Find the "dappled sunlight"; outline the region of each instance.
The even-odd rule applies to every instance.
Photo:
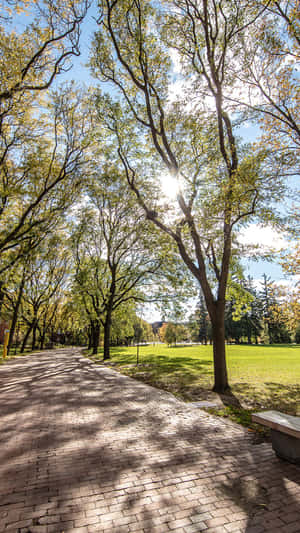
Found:
[[[289,506],[300,513],[300,503],[294,490],[290,490],[299,479],[299,469],[277,459],[268,443],[253,446],[253,437],[251,433],[223,419],[216,418],[193,406],[177,400],[174,396],[122,375],[109,367],[95,364],[84,358],[76,350],[66,349],[10,362],[0,368],[0,382],[7,387],[0,389],[1,415],[1,442],[0,487],[3,513],[0,517],[1,528],[5,530],[6,524],[15,529],[27,527],[33,533],[47,525],[49,532],[70,531],[77,527],[87,527],[96,533],[105,529],[115,533],[134,530],[152,532],[189,526],[194,528],[207,526],[213,528],[222,523],[229,523],[228,512],[238,515],[233,521],[245,532],[252,526],[267,523],[274,511]],[[205,368],[205,364],[200,360],[199,367]],[[18,380],[20,385],[16,391],[15,385]],[[178,365],[184,364],[180,357]]]
[[[232,385],[232,389],[239,397],[244,406],[253,409],[273,409],[282,410],[291,415],[299,415],[300,395],[300,386],[296,384],[286,384],[267,381],[257,386],[244,380],[243,382],[234,382]]]
[[[226,347],[227,353],[229,381],[233,392],[244,409],[264,409],[279,408],[281,404],[288,414],[296,414],[300,399],[299,383],[300,377],[300,347],[295,345],[231,345]],[[136,347],[116,347],[111,350],[111,361],[107,364],[127,375],[149,384],[166,390],[188,401],[195,401],[199,399],[212,399],[217,401],[218,396],[211,392],[213,384],[213,364],[212,345],[184,345],[173,347],[169,347],[165,345],[140,346],[139,355],[139,365],[136,364]],[[99,354],[99,363],[101,363],[101,354]]]

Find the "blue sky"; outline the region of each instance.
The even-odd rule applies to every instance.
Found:
[[[58,83],[65,79],[74,79],[79,82],[88,85],[97,85],[97,80],[93,79],[89,71],[88,65],[90,50],[94,32],[97,30],[97,24],[95,19],[97,18],[97,8],[95,2],[90,9],[84,22],[81,29],[81,56],[73,58],[73,68],[64,76],[59,76]],[[242,259],[246,275],[250,275],[255,279],[261,279],[263,274],[265,273],[276,281],[283,278],[283,274],[280,266],[276,263],[271,263],[267,261],[253,261]],[[285,240],[280,240],[280,236],[274,232],[269,231],[269,234],[263,231],[257,226],[253,226],[251,232],[251,226],[244,239],[251,239],[255,235],[257,243],[261,239],[262,244],[276,244],[285,246]],[[253,126],[240,128],[239,134],[247,140],[253,140],[257,134],[258,129]],[[20,31],[28,24],[28,17],[18,16],[16,28]],[[293,183],[296,185],[296,178]],[[283,206],[283,210],[287,208]],[[286,240],[286,246],[288,245]]]
[[[97,6],[93,4],[89,11],[87,16],[82,26],[81,33],[81,56],[73,59],[73,67],[67,76],[72,78],[79,82],[89,85],[97,85],[97,81],[91,75],[88,66],[89,57],[93,35],[98,26],[96,21],[97,17]],[[244,266],[246,275],[250,275],[255,279],[261,279],[264,273],[265,273],[273,279],[278,280],[283,278],[282,270],[279,263],[260,260],[261,261],[246,260],[242,260]],[[239,128],[239,134],[247,140],[251,141],[257,136],[258,128],[251,125]],[[268,235],[262,233],[262,243],[266,245],[266,237],[268,240]],[[257,230],[257,226],[253,230],[259,243],[259,236]],[[274,239],[278,238],[274,231]],[[248,235],[252,234],[250,229]],[[270,238],[273,237],[269,231]],[[285,244],[282,240],[280,244]]]

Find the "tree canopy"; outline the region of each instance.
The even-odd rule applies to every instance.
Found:
[[[239,98],[233,107],[229,102],[229,96],[240,87],[235,71],[237,65],[241,66],[246,60],[240,49],[241,42],[250,33],[254,40],[255,27],[265,14],[267,5],[244,2],[226,3],[222,1],[204,0],[196,4],[188,0],[175,0],[151,4],[147,2],[129,3],[123,0],[102,0],[98,32],[95,39],[92,69],[99,79],[111,83],[120,94],[121,106],[102,98],[102,119],[114,136],[120,161],[126,172],[128,184],[151,222],[175,241],[183,261],[201,286],[213,328],[215,376],[215,390],[224,391],[228,386],[225,355],[224,311],[232,258],[234,233],[241,224],[247,223],[255,216],[267,221],[273,216],[274,204],[281,199],[284,186],[283,177],[286,160],[275,155],[270,147],[255,143],[251,145],[243,143],[236,132],[240,123],[239,114],[244,110]],[[178,183],[177,206],[166,208],[157,190],[159,177],[168,172]],[[171,94],[176,85],[182,88],[175,96]],[[176,74],[174,59],[178,62],[180,74]],[[152,186],[152,198],[144,192]]]
[[[299,59],[299,24],[296,1],[198,0],[161,0],[157,2],[118,0],[100,0],[98,8],[98,30],[94,37],[90,66],[99,83],[97,88],[81,89],[73,83],[52,86],[60,75],[69,71],[72,57],[80,54],[80,28],[90,4],[88,0],[11,0],[0,14],[1,79],[0,91],[0,302],[11,299],[15,319],[21,312],[34,338],[35,327],[47,332],[59,314],[68,330],[73,312],[77,339],[88,334],[90,343],[97,352],[102,327],[104,332],[104,357],[108,358],[111,334],[120,336],[113,316],[123,323],[128,337],[138,336],[135,302],[157,299],[172,284],[185,290],[186,282],[201,296],[201,308],[192,321],[206,343],[209,324],[213,341],[215,390],[222,393],[229,387],[225,353],[225,339],[229,330],[237,335],[236,315],[247,308],[247,315],[238,326],[250,336],[259,334],[254,289],[244,284],[240,260],[242,250],[237,237],[240,230],[253,222],[284,227],[285,220],[279,208],[287,188],[287,178],[297,173],[299,160],[299,77],[297,71]],[[54,301],[43,282],[43,274],[53,287],[50,237],[62,223],[67,238],[58,245],[66,249],[70,263],[61,300]],[[48,296],[36,313],[34,301],[36,295],[35,276],[45,259],[40,287]],[[27,11],[29,23],[18,32],[11,9]],[[257,126],[256,140],[246,140],[240,133],[242,127],[250,124]],[[18,274],[16,291],[10,285],[14,268]],[[49,302],[51,319],[47,327],[46,310]],[[126,305],[131,319],[126,319]]]

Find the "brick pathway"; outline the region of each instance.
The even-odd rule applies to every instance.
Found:
[[[67,349],[15,359],[0,367],[0,531],[26,533],[109,532],[178,533],[210,532],[285,533],[300,532],[300,468],[277,459],[268,443],[253,445],[252,434],[233,424],[210,416],[196,407],[190,407],[169,395],[123,376],[110,369],[100,367],[81,357],[78,350]]]

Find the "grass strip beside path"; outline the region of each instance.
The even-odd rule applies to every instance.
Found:
[[[300,345],[230,345],[226,347],[229,379],[232,393],[228,395],[217,395],[211,391],[213,384],[213,363],[212,346],[204,346],[200,345],[168,347],[164,345],[148,345],[139,347],[139,365],[136,364],[137,347],[119,347],[111,348],[111,359],[109,363],[122,373],[154,386],[170,392],[186,401],[194,401],[209,400],[218,403],[218,407],[212,411],[222,416],[226,416],[248,427],[258,429],[258,425],[253,425],[251,421],[251,413],[256,411],[274,409],[293,415],[300,415]],[[102,363],[102,353],[100,349],[97,356],[88,355],[97,362]]]

